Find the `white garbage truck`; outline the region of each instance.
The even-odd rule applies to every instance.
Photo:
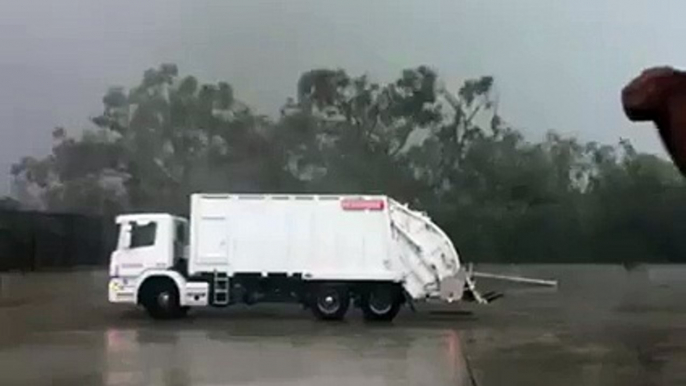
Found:
[[[343,319],[351,304],[361,308],[365,320],[389,321],[395,317],[403,303],[431,299],[449,302],[467,299],[486,302],[476,291],[449,237],[423,213],[412,210],[387,196],[367,195],[193,194],[191,198],[190,220],[166,214],[127,214],[116,217],[119,231],[116,249],[110,257],[109,302],[143,306],[153,318],[180,318],[192,307],[207,306],[222,307],[238,303],[281,302],[298,302],[311,309],[316,317],[327,320]]]

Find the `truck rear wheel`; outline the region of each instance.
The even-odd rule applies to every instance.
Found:
[[[384,284],[380,285],[376,285],[361,296],[361,307],[365,320],[372,321],[391,321],[395,318],[399,311],[402,303],[402,294],[398,287],[393,285]]]
[[[179,291],[175,284],[171,280],[165,279],[153,279],[149,282],[145,283],[141,289],[141,303],[152,318],[157,319],[171,319],[185,316],[189,308],[180,306]]]
[[[324,320],[342,320],[347,312],[350,304],[350,296],[348,288],[343,285],[322,284],[315,287],[311,297],[311,307],[314,314],[317,318]]]

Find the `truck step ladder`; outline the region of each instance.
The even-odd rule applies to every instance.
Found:
[[[229,279],[226,273],[214,271],[213,284],[213,298],[212,305],[225,306],[229,304]]]

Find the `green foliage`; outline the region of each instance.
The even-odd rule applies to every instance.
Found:
[[[235,96],[230,83],[203,84],[193,76],[181,77],[175,64],[145,71],[140,84],[128,90],[121,87],[111,88],[103,98],[103,113],[91,119],[98,128],[73,139],[60,127],[53,132],[53,153],[43,159],[23,158],[12,169],[20,191],[34,195],[42,207],[49,210],[101,213],[128,211],[165,211],[185,214],[188,209],[188,195],[193,192],[288,192],[385,193],[427,211],[449,232],[467,260],[514,262],[527,261],[680,261],[686,250],[681,231],[686,225],[686,190],[676,169],[662,158],[637,152],[626,140],[614,146],[585,143],[550,132],[542,142],[530,142],[498,114],[492,76],[466,80],[455,92],[446,89],[435,70],[425,66],[404,70],[396,81],[376,84],[366,76],[352,76],[340,69],[316,69],[304,73],[297,83],[297,95],[286,103],[276,122],[256,114]]]

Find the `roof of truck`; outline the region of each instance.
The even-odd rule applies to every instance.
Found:
[[[223,198],[236,199],[321,199],[319,198],[328,199],[357,198],[385,198],[388,196],[381,194],[366,194],[362,193],[354,194],[318,194],[314,193],[310,194],[299,194],[279,193],[273,194],[247,193],[196,193],[191,195],[194,196],[204,198],[210,198],[219,199]]]
[[[134,220],[139,221],[152,221],[173,218],[177,217],[170,214],[162,213],[132,213],[120,215],[116,217],[116,223],[122,223]]]

